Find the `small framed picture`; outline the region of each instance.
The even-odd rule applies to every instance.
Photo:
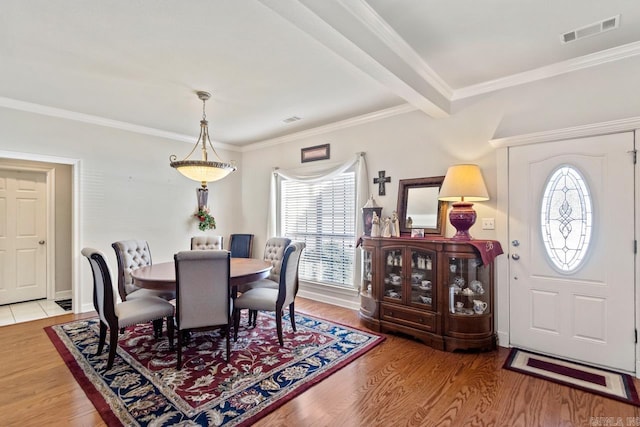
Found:
[[[420,228],[412,228],[411,231],[411,237],[414,238],[424,238],[424,229]]]
[[[314,146],[301,149],[301,163],[307,162],[328,159],[330,158],[330,144],[324,144],[322,145]]]

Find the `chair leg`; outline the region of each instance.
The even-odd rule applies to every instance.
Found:
[[[167,333],[169,341],[170,349],[170,351],[174,351],[174,317],[169,315],[166,319],[167,325]]]
[[[178,348],[177,351],[177,369],[181,371],[182,363],[182,354],[183,336],[183,332],[182,330],[178,330],[178,334],[177,344]]]
[[[110,344],[107,368],[108,371],[113,365],[116,353],[118,342],[118,336],[119,332],[118,328],[110,328]]]
[[[249,326],[250,327],[252,323],[253,310],[248,310],[248,319],[247,326]]]
[[[101,354],[103,350],[106,339],[106,335],[108,327],[101,321],[100,321],[99,342],[98,348],[96,354],[97,355]]]
[[[162,335],[162,328],[163,320],[161,319],[155,319],[157,320],[153,320],[154,338],[159,339]]]
[[[240,318],[240,312],[239,310],[234,308],[233,312],[234,330],[234,342],[236,342],[238,333]]]
[[[289,307],[289,312],[291,324],[293,331],[296,332],[295,315],[294,302],[292,302]]]
[[[278,338],[280,346],[283,346],[283,340],[282,319],[282,310],[280,309],[276,309],[276,323]]]
[[[248,325],[251,326],[256,327],[257,322],[257,318],[258,310],[249,310],[249,318]]]
[[[226,360],[228,364],[230,361],[230,322],[228,322],[225,328],[226,330]]]

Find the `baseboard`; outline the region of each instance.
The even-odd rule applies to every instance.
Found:
[[[510,348],[509,336],[508,333],[499,331],[497,332],[498,342],[498,346],[508,348]]]
[[[71,290],[67,290],[65,291],[56,291],[55,294],[54,299],[56,300],[71,299],[72,297],[72,292]]]
[[[88,303],[90,304],[83,304],[78,310],[76,305],[74,305],[74,313],[78,314],[83,313],[94,311],[95,311],[95,309],[92,303]]]
[[[336,296],[336,292],[325,292],[322,288],[311,285],[309,286],[301,286],[297,294],[301,297],[316,301],[330,304],[354,310],[358,310],[360,306],[359,298],[357,292],[346,292],[346,294],[341,293]]]

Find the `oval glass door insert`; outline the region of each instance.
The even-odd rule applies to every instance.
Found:
[[[559,271],[567,273],[574,271],[580,266],[588,251],[592,231],[593,215],[591,195],[587,184],[579,170],[570,165],[564,165],[554,171],[548,179],[543,194],[541,210],[541,227],[542,237],[548,257]]]

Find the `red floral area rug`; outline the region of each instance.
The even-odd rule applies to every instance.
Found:
[[[292,331],[288,315],[283,320],[284,346],[280,347],[277,337],[275,319],[271,314],[259,312],[257,326],[253,328],[246,326],[246,317],[242,318],[237,342],[232,344],[230,363],[224,361],[226,344],[217,331],[193,333],[187,347],[183,349],[183,367],[181,371],[176,370],[176,351],[171,353],[166,336],[156,341],[150,323],[127,328],[120,336],[118,349],[113,368],[107,371],[108,339],[102,354],[96,357],[99,335],[98,319],[80,320],[45,328],[47,333],[76,379],[108,425],[149,426],[187,425],[192,426],[246,426],[256,421],[313,385],[324,379],[383,341],[382,336],[296,312],[297,333]]]
[[[512,348],[510,353],[505,362],[503,368],[522,373],[607,397],[640,407],[640,401],[631,376],[615,372],[541,355],[516,348]]]

